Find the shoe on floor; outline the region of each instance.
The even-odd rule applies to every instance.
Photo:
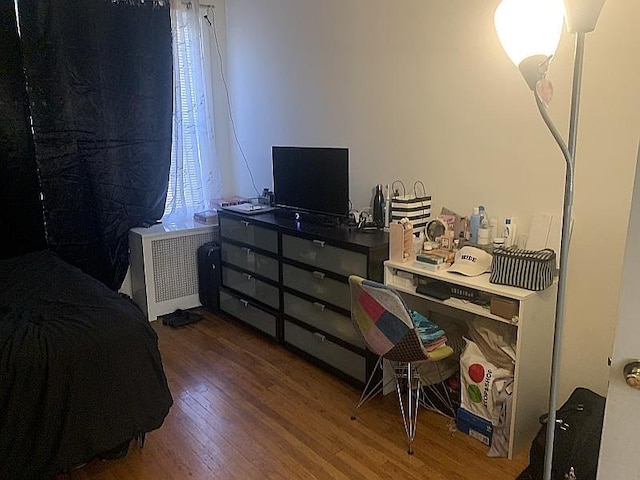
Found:
[[[185,325],[199,321],[202,319],[202,315],[197,313],[179,309],[174,312],[163,317],[163,324],[168,325],[173,327],[177,327]]]

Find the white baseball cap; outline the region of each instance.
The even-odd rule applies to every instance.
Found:
[[[490,271],[492,260],[492,255],[479,248],[468,246],[464,246],[455,254],[454,263],[446,270],[449,272],[454,272],[469,276],[477,276]]]

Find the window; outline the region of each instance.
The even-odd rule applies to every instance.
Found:
[[[213,103],[207,87],[211,82],[211,56],[208,42],[214,37],[207,29],[214,29],[212,7],[199,7],[197,3],[172,2],[171,7],[174,78],[174,102],[171,161],[167,200],[165,206],[165,217],[181,216],[190,217],[195,212],[207,209],[211,200],[220,196],[221,188],[220,172],[216,155],[212,107]]]

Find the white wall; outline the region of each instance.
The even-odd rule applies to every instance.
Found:
[[[238,189],[235,179],[237,175],[235,162],[231,159],[233,138],[230,128],[226,78],[227,80],[226,63],[227,42],[226,11],[225,0],[200,0],[201,14],[206,15],[210,23],[203,20],[203,34],[202,41],[204,45],[203,54],[211,57],[211,70],[212,80],[209,85],[209,98],[213,98],[212,107],[213,111],[214,131],[216,155],[220,163],[220,174],[222,178],[222,197],[232,196]]]
[[[227,66],[233,114],[238,136],[259,189],[271,185],[271,145],[333,145],[350,147],[351,198],[356,209],[370,204],[372,186],[400,179],[408,185],[422,179],[433,199],[435,213],[443,206],[468,215],[474,205],[483,204],[492,217],[517,216],[520,230],[525,230],[533,212],[560,213],[564,180],[564,159],[536,110],[532,94],[499,45],[493,26],[493,13],[499,0],[404,0],[400,2],[373,0],[226,0],[228,36]],[[640,3],[635,0],[610,0],[605,6],[596,32],[588,35],[579,134],[574,211],[574,236],[571,250],[563,363],[562,392],[565,396],[578,384],[606,393],[607,367],[615,321],[623,251],[639,135],[640,31],[634,26],[640,15]],[[557,91],[550,110],[557,126],[566,135],[571,83],[573,38],[566,33],[549,73]],[[242,160],[234,147],[237,194],[255,195]]]

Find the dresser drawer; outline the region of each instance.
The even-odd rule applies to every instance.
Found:
[[[222,267],[222,279],[223,285],[238,291],[276,309],[279,309],[279,292],[278,287],[271,285],[257,279],[252,275],[235,271],[226,267]]]
[[[319,302],[313,303],[289,293],[284,293],[284,313],[298,320],[361,348],[366,348],[361,336],[356,330],[352,323],[351,318],[340,314],[329,309]]]
[[[347,276],[354,274],[358,275],[367,278],[367,255],[357,252],[347,250],[329,245],[323,241],[317,240],[310,240],[283,234],[282,239],[283,256],[290,259],[342,275]]]
[[[221,255],[224,262],[230,263],[243,269],[251,271],[275,281],[278,281],[278,260],[255,252],[248,247],[240,247],[227,243],[223,243],[221,249]]]
[[[289,322],[284,320],[284,341],[304,351],[314,357],[356,379],[364,383],[366,380],[366,361],[365,357],[342,347],[328,340],[320,334],[305,329]]]
[[[283,264],[283,284],[288,287],[317,298],[321,300],[343,308],[350,311],[350,294],[348,284],[327,277],[321,272],[300,269],[291,265]]]
[[[276,231],[254,225],[247,221],[228,218],[223,216],[219,218],[221,236],[230,239],[256,247],[274,253],[278,253],[278,235]]]
[[[220,306],[221,310],[262,331],[275,338],[276,336],[276,316],[265,311],[253,305],[246,300],[236,297],[223,290],[220,293]]]

